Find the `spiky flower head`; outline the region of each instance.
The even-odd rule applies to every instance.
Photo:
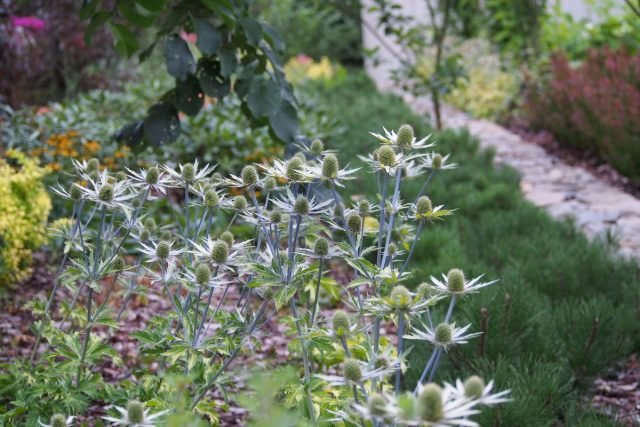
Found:
[[[369,413],[376,417],[385,417],[387,414],[387,403],[384,397],[380,394],[374,393],[369,398],[367,404]]]
[[[160,171],[158,167],[159,166],[153,166],[149,168],[148,168],[146,172],[145,179],[146,183],[152,185],[158,184],[157,183],[160,175]]]
[[[62,414],[54,414],[50,419],[50,426],[53,427],[66,427],[67,425],[67,418]]]
[[[298,196],[295,201],[294,206],[294,212],[297,214],[301,215],[305,215],[309,213],[310,206],[309,205],[309,200],[304,196]]]
[[[442,394],[443,394],[441,386],[431,383],[430,383],[423,387],[417,399],[417,411],[421,420],[429,422],[436,422],[440,420],[444,417],[444,407]]]
[[[352,213],[348,215],[347,220],[347,227],[350,232],[354,234],[355,234],[359,233],[362,225],[362,218],[359,214],[355,213]]]
[[[261,293],[264,299],[268,300],[272,299],[274,295],[274,291],[273,287],[269,286],[265,286],[261,288]]]
[[[246,209],[248,204],[247,201],[246,197],[239,195],[234,198],[233,207],[236,211],[241,211]]]
[[[119,255],[114,258],[112,262],[112,266],[115,271],[120,271],[124,269],[126,265],[126,262],[123,256]]]
[[[281,222],[282,220],[282,215],[280,211],[278,210],[272,210],[269,216],[270,222],[277,224]]]
[[[337,157],[333,154],[329,154],[323,159],[322,166],[322,177],[329,179],[336,178],[338,174],[339,164]]]
[[[144,228],[148,230],[152,231],[157,228],[157,224],[154,218],[147,218],[144,222]]]
[[[391,146],[387,145],[383,145],[377,150],[377,154],[378,162],[382,165],[388,167],[393,167],[396,163],[396,155],[394,150]]]
[[[171,246],[169,242],[163,240],[163,241],[159,242],[156,248],[156,255],[158,259],[165,260],[169,257],[171,248]]]
[[[77,201],[81,200],[83,195],[83,192],[81,188],[78,184],[74,183],[70,186],[69,191],[69,195],[72,200]]]
[[[433,210],[432,202],[431,201],[429,197],[425,196],[421,196],[416,203],[416,212],[418,216],[424,216],[426,215]]]
[[[350,329],[351,324],[348,316],[346,312],[342,310],[336,310],[332,318],[332,328],[336,336],[340,337],[344,337],[348,336]]]
[[[212,208],[218,206],[220,200],[219,197],[218,193],[213,189],[208,189],[205,193],[203,202],[204,206]]]
[[[304,159],[299,158],[301,157],[294,156],[287,162],[286,169],[286,176],[289,180],[294,181],[302,181],[303,177],[302,169],[304,164]]]
[[[351,358],[344,360],[343,372],[344,378],[349,381],[356,382],[360,381],[362,377],[362,371],[359,363],[356,359]]]
[[[268,177],[264,180],[263,184],[265,192],[266,191],[272,191],[276,186],[276,181],[274,177]]]
[[[98,159],[96,158],[90,158],[92,159],[88,160],[86,170],[89,172],[94,172],[98,170],[100,165],[100,163]]]
[[[195,167],[192,163],[188,163],[183,166],[182,171],[182,177],[185,181],[190,183],[191,182],[195,179]]]
[[[465,380],[464,384],[464,388],[465,396],[469,398],[475,399],[479,399],[483,395],[485,387],[485,381],[480,377],[476,375],[470,377]]]
[[[114,176],[117,181],[124,181],[128,178],[127,177],[126,173],[122,171],[119,171],[115,173]]]
[[[203,262],[196,267],[195,274],[197,284],[203,286],[208,284],[211,277],[211,271],[208,265]]]
[[[394,257],[396,255],[397,251],[397,247],[395,243],[390,243],[387,249],[388,254],[390,257]]]
[[[452,269],[448,272],[447,279],[447,287],[450,292],[459,293],[463,291],[465,286],[465,277],[463,271],[459,269]]]
[[[130,423],[135,424],[139,424],[143,423],[144,419],[144,404],[136,400],[128,401],[127,408],[127,419]]]
[[[441,154],[437,153],[435,153],[432,157],[432,168],[435,169],[440,169],[442,166],[443,161],[443,157]]]
[[[220,235],[219,239],[225,242],[230,249],[235,239],[233,234],[229,231],[225,231]]]
[[[247,165],[242,169],[242,173],[241,174],[242,180],[245,185],[255,185],[258,181],[258,175],[255,167],[251,165]]]
[[[313,141],[312,142],[310,146],[310,150],[313,154],[317,155],[321,153],[324,149],[324,145],[322,141],[318,139],[317,139]]]
[[[385,203],[385,214],[388,216],[390,216],[393,210],[393,206],[390,201],[387,200]]]
[[[219,264],[224,263],[227,259],[229,250],[229,246],[223,240],[218,240],[213,243],[211,251],[211,256],[214,261]]]
[[[103,201],[104,202],[110,202],[113,200],[114,194],[114,189],[112,185],[110,184],[104,184],[100,189],[98,195],[99,200]]]
[[[365,217],[369,214],[370,210],[370,204],[368,200],[367,199],[363,199],[359,201],[358,206],[359,213],[364,217]]]
[[[160,236],[161,240],[165,240],[166,241],[171,240],[173,236],[171,231],[170,230],[166,230],[162,232]]]
[[[329,244],[328,240],[322,237],[319,237],[314,243],[314,249],[313,247],[314,255],[315,255],[319,257],[323,257],[327,255],[329,251]]]
[[[131,205],[133,208],[137,208],[141,206],[141,200],[136,198],[131,200]]]
[[[140,240],[142,241],[146,241],[150,239],[151,235],[149,230],[147,229],[145,229],[141,231],[140,236]]]
[[[400,127],[398,131],[396,141],[399,146],[403,148],[408,148],[412,145],[414,138],[414,130],[410,125],[406,124]]]
[[[423,282],[418,287],[416,291],[417,298],[420,300],[424,299],[429,296],[432,292],[432,288],[429,283]]]
[[[436,327],[435,334],[435,340],[436,344],[447,347],[452,342],[453,336],[453,329],[451,325],[447,323],[441,323]]]
[[[306,162],[306,158],[303,152],[299,151],[295,153],[293,157],[296,157],[300,159],[303,163]]]
[[[391,290],[390,298],[393,303],[395,308],[404,309],[408,308],[411,303],[411,295],[409,291],[405,286],[401,285],[397,285]]]

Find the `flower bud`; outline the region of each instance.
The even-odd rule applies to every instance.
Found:
[[[362,376],[362,371],[359,362],[356,360],[351,358],[344,361],[343,374],[345,379],[352,382],[357,382],[361,380]]]
[[[146,183],[152,185],[154,185],[158,183],[160,172],[158,166],[153,166],[149,168],[148,168],[146,172],[145,179]]]
[[[331,179],[337,177],[339,167],[339,163],[337,157],[333,154],[329,154],[324,157],[322,164],[322,176],[327,179]]]
[[[263,182],[263,186],[265,191],[272,191],[276,186],[276,182],[275,178],[271,177],[267,177]]]
[[[191,183],[195,178],[195,166],[191,163],[186,163],[182,168],[182,177],[186,182]]]
[[[443,159],[442,155],[438,153],[435,153],[432,157],[432,168],[435,169],[439,169],[442,167]]]
[[[291,181],[301,181],[303,177],[302,168],[305,161],[299,158],[301,157],[297,157],[293,156],[287,163],[286,168],[286,177]]]
[[[131,205],[133,208],[137,208],[141,206],[141,200],[137,198],[135,198],[131,200]]]
[[[99,160],[95,158],[91,158],[87,163],[87,165],[86,170],[89,172],[94,172],[98,170],[100,165],[100,164]]]
[[[203,202],[204,206],[211,208],[219,206],[218,205],[220,200],[218,194],[215,190],[211,189],[210,189],[205,192]]]
[[[298,196],[294,204],[294,211],[296,214],[303,215],[307,215],[309,212],[310,207],[309,202],[307,198],[303,196]]]
[[[278,210],[273,210],[270,214],[269,216],[271,224],[272,223],[277,224],[281,222],[282,220],[282,215],[280,211]]]
[[[324,149],[324,145],[322,141],[318,139],[317,139],[313,141],[312,142],[310,146],[310,150],[313,154],[317,155],[321,153]]]
[[[241,211],[246,209],[247,207],[247,200],[244,196],[240,195],[234,198],[233,207],[236,211]]]
[[[160,236],[161,240],[163,240],[167,241],[171,240],[173,236],[171,232],[172,231],[166,230],[162,232]]]
[[[390,257],[394,257],[395,256],[397,252],[397,248],[396,244],[392,243],[390,243],[387,249],[387,252]]]
[[[382,145],[377,151],[378,162],[383,166],[390,167],[395,166],[396,162],[396,156],[395,152],[391,146],[387,145]]]
[[[399,146],[403,148],[409,148],[413,144],[414,136],[414,130],[410,125],[406,124],[400,127],[397,133],[397,137],[396,141]]]
[[[432,286],[428,283],[424,282],[419,285],[416,292],[417,299],[420,300],[424,299],[430,295],[432,291]]]
[[[213,243],[212,248],[211,256],[214,261],[219,264],[223,263],[227,260],[229,249],[228,245],[222,240],[218,240]]]
[[[328,240],[322,237],[319,237],[314,243],[314,249],[313,247],[314,255],[320,257],[326,257],[329,251],[329,244]]]
[[[390,216],[393,211],[393,207],[390,201],[387,200],[385,203],[385,214],[388,216]]]
[[[53,427],[66,427],[67,425],[65,416],[61,414],[54,414],[50,419],[50,426]]]
[[[150,239],[150,231],[145,229],[141,231],[140,236],[140,240],[142,241],[146,241]]]
[[[358,206],[359,213],[364,217],[365,217],[369,214],[370,210],[370,204],[368,200],[364,199],[359,201]]]
[[[234,235],[229,231],[225,231],[220,235],[219,239],[226,243],[229,248],[231,248],[234,242]]]
[[[126,181],[127,179],[128,178],[126,173],[122,171],[117,171],[114,176],[117,181]]]
[[[387,414],[387,404],[385,399],[381,394],[373,393],[369,398],[367,406],[370,414],[376,417],[385,417]]]
[[[140,402],[136,400],[133,400],[128,403],[127,408],[127,421],[132,424],[139,424],[143,423],[144,419],[144,405]]]
[[[348,215],[347,220],[347,227],[350,232],[354,234],[358,234],[360,231],[362,224],[362,219],[359,214],[353,213]]]
[[[121,271],[125,268],[126,264],[125,258],[119,255],[115,257],[114,258],[112,262],[112,268],[116,271]]]
[[[147,218],[144,223],[144,228],[148,230],[153,231],[157,226],[155,219],[150,217],[151,218]]]
[[[350,321],[348,316],[346,312],[342,310],[336,310],[332,318],[332,328],[336,336],[341,337],[348,337],[350,330]]]
[[[474,399],[478,399],[482,397],[484,393],[485,385],[483,379],[475,375],[470,377],[464,382],[464,386],[465,396],[466,397]]]
[[[258,175],[255,167],[250,165],[243,167],[241,175],[242,179],[242,180],[245,185],[255,185],[258,181]]]
[[[432,422],[436,422],[440,420],[444,417],[444,406],[442,396],[442,389],[437,384],[430,383],[423,387],[417,399],[417,410],[420,417],[423,421]]]
[[[443,346],[447,346],[452,343],[453,333],[453,329],[451,325],[447,323],[441,323],[436,327],[435,334],[435,340],[436,344]]]
[[[269,286],[264,286],[261,288],[261,292],[264,299],[268,300],[272,299],[274,295],[274,291],[273,287]]]
[[[69,195],[72,200],[77,201],[81,200],[83,196],[83,192],[80,186],[79,185],[74,183],[70,186],[69,191]]]
[[[110,202],[113,200],[114,194],[114,189],[112,185],[110,184],[104,184],[100,189],[98,195],[99,200],[103,201],[104,202]]]
[[[401,309],[405,309],[409,307],[411,303],[411,294],[405,286],[401,285],[397,285],[391,290],[390,298],[395,308]]]
[[[207,264],[202,263],[197,266],[195,272],[196,283],[201,286],[207,285],[209,283],[211,276],[211,271]]]
[[[430,212],[432,211],[432,203],[430,199],[426,196],[421,196],[418,200],[416,204],[416,214],[420,217],[422,217],[426,215]]]
[[[450,292],[457,293],[463,292],[465,287],[465,277],[463,271],[459,269],[452,269],[448,272],[447,279],[447,287]]]
[[[169,242],[163,240],[163,241],[159,242],[157,246],[156,247],[156,256],[161,260],[165,260],[169,257],[171,248],[171,246]]]

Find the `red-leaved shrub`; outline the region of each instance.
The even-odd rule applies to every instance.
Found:
[[[621,50],[600,49],[591,51],[585,62],[577,67],[573,68],[562,54],[552,58],[549,79],[535,84],[529,84],[525,96],[524,110],[531,126],[535,128],[548,130],[563,144],[591,151],[610,163],[616,169],[636,182],[640,182],[640,55],[626,52]]]

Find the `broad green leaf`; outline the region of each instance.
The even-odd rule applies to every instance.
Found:
[[[150,108],[147,116],[144,121],[144,131],[146,136],[154,146],[172,142],[176,140],[180,134],[180,122],[175,109],[172,105],[165,102],[161,102],[154,105]]]
[[[195,73],[196,67],[195,60],[186,42],[175,33],[167,38],[164,52],[167,69],[170,75],[182,81],[186,80],[187,76]]]
[[[158,12],[162,11],[165,5],[166,1],[167,0],[137,0],[135,1],[145,9],[151,12]]]
[[[222,40],[222,36],[216,27],[204,19],[198,18],[194,18],[193,21],[197,37],[196,46],[204,55],[213,55],[217,52]]]
[[[115,41],[115,47],[118,52],[122,55],[126,57],[130,57],[138,49],[139,45],[136,37],[127,26],[111,22],[109,25],[110,28]]]
[[[118,2],[118,8],[122,15],[131,23],[138,26],[143,28],[147,28],[153,25],[155,21],[155,17],[146,15],[141,13],[137,10],[135,2],[132,0],[122,0]]]
[[[230,91],[230,81],[222,77],[220,73],[220,64],[214,61],[201,59],[198,64],[199,72],[199,79],[200,85],[205,94],[208,96],[214,97],[220,100],[224,98]]]
[[[288,303],[290,299],[294,296],[296,292],[296,288],[292,286],[286,286],[278,291],[274,297],[276,308],[279,309]]]
[[[277,110],[273,111],[269,116],[269,124],[275,135],[281,140],[287,142],[292,141],[298,134],[299,130],[298,126],[297,113],[295,107],[290,103],[286,101],[283,101]]]
[[[244,29],[245,35],[249,44],[257,48],[262,38],[262,28],[259,22],[253,19],[249,18],[243,18],[239,21],[243,29]]]
[[[265,117],[272,113],[281,104],[281,93],[280,88],[276,82],[270,78],[255,77],[251,82],[247,98],[247,104],[252,114],[256,117]]]
[[[176,85],[174,103],[175,107],[186,114],[192,116],[196,115],[200,110],[204,103],[204,96],[198,80],[195,76],[189,75],[185,81],[176,80]]]
[[[87,45],[91,45],[92,38],[94,34],[98,27],[99,27],[109,20],[112,15],[109,11],[100,11],[93,15],[85,31],[84,39]]]

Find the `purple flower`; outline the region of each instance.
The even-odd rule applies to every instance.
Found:
[[[41,19],[34,16],[11,16],[11,22],[13,26],[18,27],[28,28],[39,31],[45,29],[45,21]]]

